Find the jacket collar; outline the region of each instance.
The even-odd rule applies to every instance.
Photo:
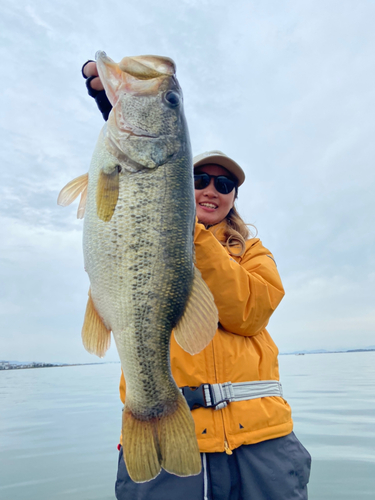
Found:
[[[220,222],[217,224],[207,227],[207,228],[219,241],[224,242],[225,240],[225,236],[224,236],[226,225],[226,221],[224,218],[224,220]]]

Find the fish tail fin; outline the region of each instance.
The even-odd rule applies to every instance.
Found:
[[[134,416],[125,403],[122,422],[122,432],[124,459],[129,474],[132,480],[136,482],[145,482],[150,480],[157,476],[161,470],[161,458],[160,449],[158,445],[157,430],[157,423],[156,419],[148,420],[137,420]]]
[[[199,449],[195,432],[195,427],[191,412],[183,396],[179,392],[177,403],[177,409],[174,413],[162,418],[159,423],[160,437],[160,446],[162,458],[162,467],[170,473],[180,476],[198,475],[201,471],[201,462]]]
[[[132,480],[136,482],[146,482],[157,476],[162,468],[168,472],[180,476],[198,475],[201,470],[201,463],[199,450],[195,434],[194,423],[189,409],[183,397],[180,393],[178,397],[176,410],[168,415],[146,421],[137,420],[125,406],[123,417],[123,442],[124,458],[128,472]]]

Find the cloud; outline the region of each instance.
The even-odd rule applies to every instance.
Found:
[[[194,154],[218,148],[238,161],[246,170],[247,182],[240,188],[239,208],[245,219],[255,224],[264,243],[274,254],[288,294],[270,322],[270,331],[283,351],[292,346],[316,348],[373,344],[374,320],[371,306],[374,266],[373,196],[375,180],[373,161],[375,153],[374,65],[375,34],[372,21],[375,9],[373,3],[306,1],[235,2],[183,0],[177,4],[171,0],[156,4],[147,0],[120,3],[113,1],[75,4],[72,0],[51,4],[44,0],[33,4],[23,0],[15,4],[7,0],[1,6],[3,17],[1,56],[4,73],[1,99],[0,198],[0,225],[2,233],[0,248],[0,348],[11,359],[32,359],[61,361],[93,359],[80,346],[80,332],[87,296],[88,280],[83,270],[81,242],[82,222],[75,219],[76,204],[64,209],[56,205],[57,194],[69,180],[86,172],[103,121],[92,100],[87,94],[79,68],[101,48],[117,61],[126,55],[154,53],[170,56],[176,61],[179,81],[182,87]]]

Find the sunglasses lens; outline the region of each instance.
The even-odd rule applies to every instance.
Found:
[[[198,174],[194,175],[194,181],[195,189],[197,190],[201,190],[205,188],[209,185],[210,181],[210,177],[208,174],[204,173],[200,174]]]
[[[205,172],[201,174],[195,174],[194,177],[195,189],[200,190],[205,189],[210,183],[211,177],[214,178],[214,182],[215,188],[218,192],[222,194],[226,194],[230,193],[234,189],[236,185],[235,181],[232,180],[227,177],[223,176],[211,176]]]
[[[217,176],[219,177],[215,177],[215,187],[218,192],[222,194],[227,194],[231,192],[234,188],[236,183],[232,180],[224,176]]]

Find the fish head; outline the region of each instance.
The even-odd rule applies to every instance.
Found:
[[[103,52],[98,52],[96,56],[98,71],[108,97],[113,107],[108,120],[106,134],[106,147],[120,160],[125,160],[125,164],[130,170],[151,169],[158,167],[166,163],[181,151],[190,151],[190,145],[188,132],[183,110],[183,94],[175,75],[176,71],[175,63],[169,58],[157,56],[147,56],[125,57],[118,64],[113,61]]]

